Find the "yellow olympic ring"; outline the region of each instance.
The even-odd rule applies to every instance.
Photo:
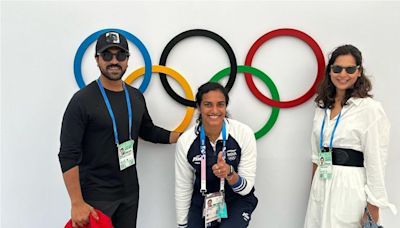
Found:
[[[155,73],[162,73],[166,74],[174,79],[180,84],[184,91],[187,99],[192,100],[194,100],[194,96],[192,90],[190,86],[184,77],[176,71],[168,67],[159,65],[153,65],[152,68],[152,72]],[[187,107],[186,109],[186,113],[184,118],[177,128],[173,131],[182,132],[189,126],[189,125],[191,121],[194,114],[194,108],[192,107]],[[145,67],[142,67],[137,70],[128,75],[128,76],[124,81],[129,84],[130,84],[134,81],[141,76],[145,75]]]

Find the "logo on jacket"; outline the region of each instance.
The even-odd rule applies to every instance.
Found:
[[[231,149],[233,150],[227,150],[227,158],[229,161],[233,161],[235,160],[237,156],[236,149]]]
[[[203,156],[199,154],[199,155],[194,156],[192,160],[193,163],[196,164],[201,164],[201,156]]]
[[[243,211],[242,216],[245,221],[249,221],[250,217],[249,213],[245,212],[244,213]]]

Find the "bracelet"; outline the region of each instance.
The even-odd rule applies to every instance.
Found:
[[[233,175],[235,171],[233,166],[231,164],[230,167],[230,172],[226,175],[228,176],[232,176]]]
[[[235,171],[233,166],[231,164],[230,167],[230,171],[227,175],[226,179],[229,181],[233,178]]]

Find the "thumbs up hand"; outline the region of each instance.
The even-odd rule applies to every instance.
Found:
[[[222,152],[219,152],[218,156],[217,163],[212,166],[213,174],[219,178],[226,178],[228,173],[230,172],[230,167],[225,161],[222,157]]]

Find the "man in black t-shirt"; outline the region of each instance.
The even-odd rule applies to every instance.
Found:
[[[140,91],[124,83],[121,79],[127,69],[129,56],[128,42],[124,36],[117,32],[110,31],[100,35],[97,40],[95,58],[101,74],[98,80],[92,82],[84,88],[74,94],[68,105],[64,114],[61,131],[59,158],[66,187],[71,200],[71,218],[74,227],[80,227],[88,223],[90,215],[97,219],[98,215],[94,209],[98,209],[111,218],[115,228],[132,228],[136,226],[139,192],[139,187],[136,166],[137,143],[139,138],[155,143],[175,143],[179,136],[179,132],[171,132],[154,125],[147,109],[144,97]],[[118,151],[125,151],[119,154]]]

